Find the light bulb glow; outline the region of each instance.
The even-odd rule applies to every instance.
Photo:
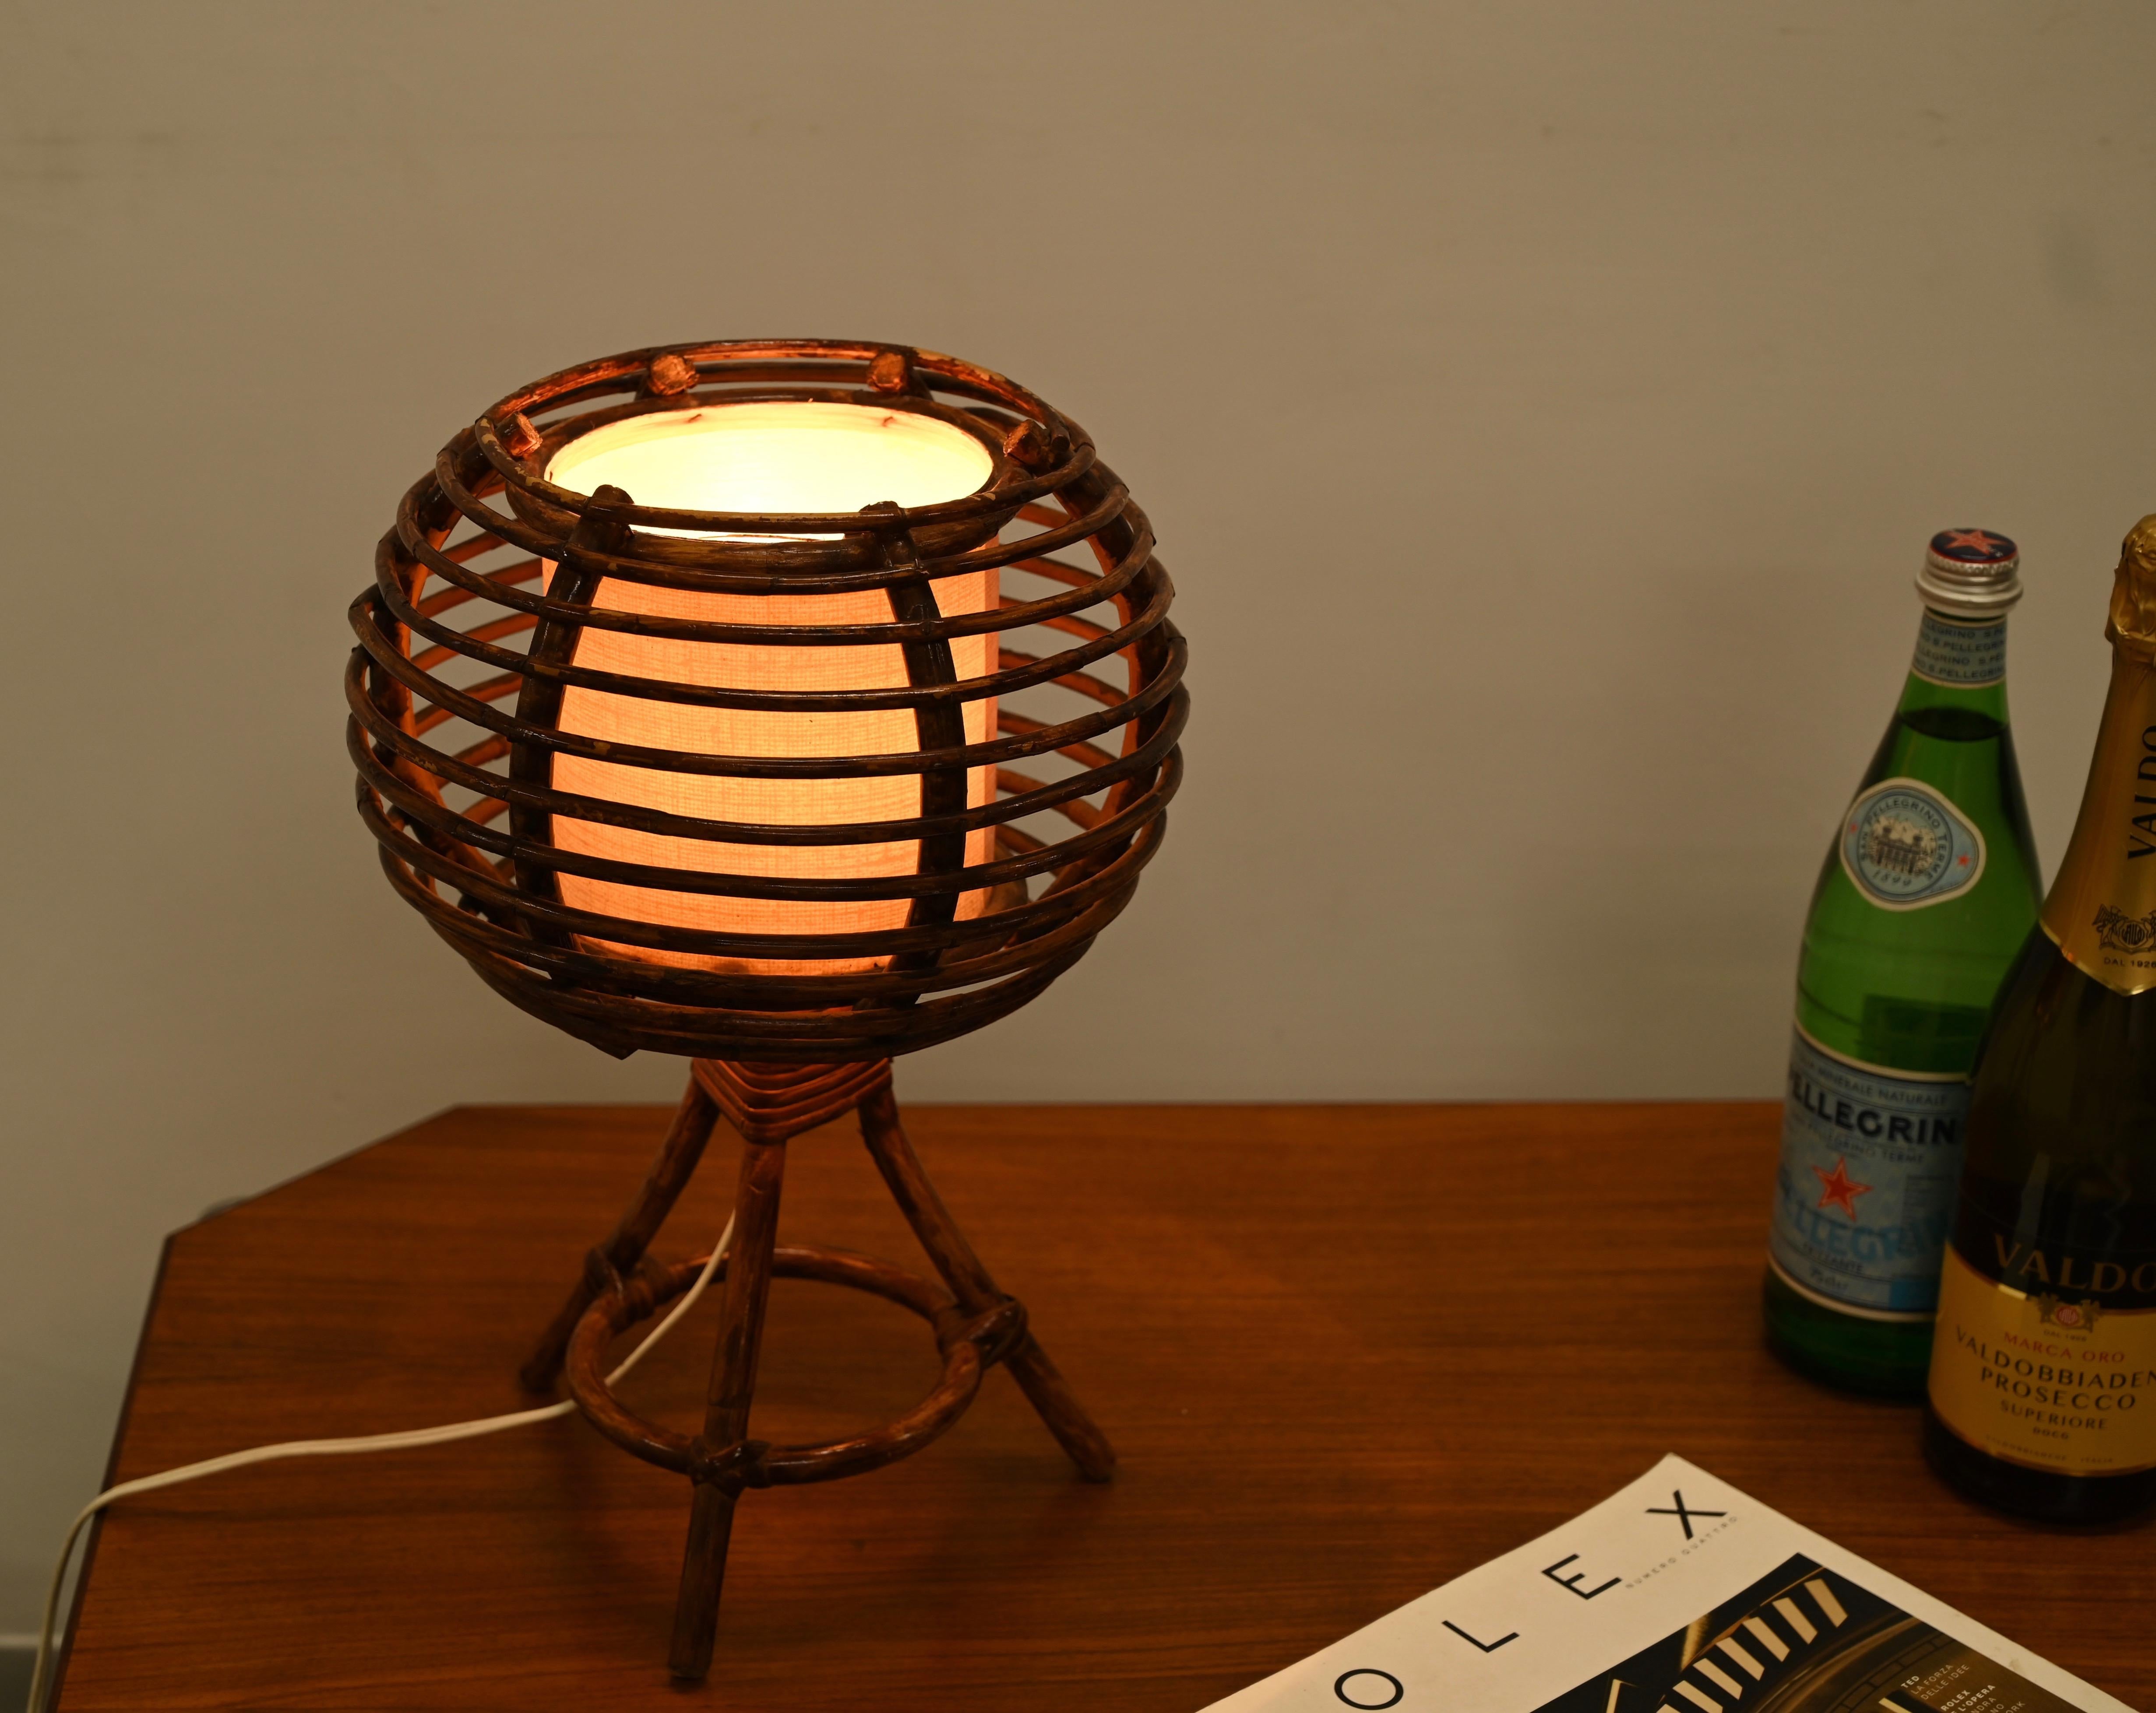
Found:
[[[550,461],[547,480],[579,492],[612,484],[642,506],[751,513],[850,513],[886,500],[910,508],[963,497],[983,487],[993,470],[988,449],[958,427],[916,413],[814,401],[710,406],[629,419],[572,440]],[[635,745],[712,755],[802,757],[904,753],[921,747],[911,709],[807,713],[698,707],[571,686],[559,716],[562,731]],[[710,820],[808,825],[908,819],[921,813],[919,776],[766,780],[665,772],[557,753],[553,782],[562,791]],[[689,642],[591,628],[578,639],[576,664],[637,677],[753,691],[904,688],[907,672],[899,646],[796,647]],[[918,867],[917,840],[864,845],[782,846],[720,843],[635,831],[557,814],[553,838],[562,849],[612,859],[711,873],[824,879],[911,875]],[[851,932],[904,926],[910,900],[819,901],[737,898],[635,887],[562,872],[561,896],[571,907],[666,926],[770,935]],[[685,619],[759,624],[859,625],[894,621],[886,591],[765,596],[690,592],[606,578],[593,598],[596,607]],[[944,617],[995,608],[998,578],[993,571],[938,580],[932,586]],[[959,679],[981,678],[993,669],[998,639],[992,633],[950,640]],[[745,968],[805,974],[860,971],[882,959],[740,960]],[[994,733],[994,702],[963,704],[966,741],[980,744]],[[968,806],[993,799],[993,768],[970,770]],[[706,966],[731,962],[626,946],[613,948],[668,962]],[[993,829],[980,829],[967,839],[968,865],[992,859]],[[960,916],[978,915],[985,897],[978,891],[961,896]]]

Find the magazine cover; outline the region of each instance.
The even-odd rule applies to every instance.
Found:
[[[2122,1703],[1674,1455],[1609,1499],[1556,1530],[1441,1587],[1317,1654],[1214,1705],[1208,1713],[1339,1713],[1339,1709],[1445,1709],[1447,1713],[2132,1713]]]

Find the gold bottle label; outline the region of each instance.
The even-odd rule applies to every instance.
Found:
[[[2004,1461],[2070,1477],[2123,1475],[2156,1467],[2156,1308],[2114,1310],[2070,1288],[2024,1291],[1984,1276],[1949,1245],[1942,1280],[1929,1378],[1932,1408],[1946,1427],[1972,1446]],[[2123,1273],[2118,1263],[2096,1264]]]
[[[2112,678],[2081,810],[2066,853],[2040,915],[2041,925],[2067,960],[2092,978],[2128,997],[2156,987],[2156,516],[2143,519],[2127,537],[2116,577],[2107,634],[2114,648]]]

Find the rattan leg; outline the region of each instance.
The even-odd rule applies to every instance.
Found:
[[[745,1141],[735,1208],[735,1228],[726,1270],[720,1331],[710,1381],[704,1428],[695,1449],[706,1464],[746,1439],[773,1266],[785,1159],[783,1142]],[[741,1483],[735,1464],[696,1472],[669,1669],[680,1680],[700,1680],[706,1674],[711,1661],[733,1512]]]
[[[887,1085],[863,1098],[858,1107],[865,1143],[896,1201],[955,1298],[969,1314],[983,1313],[1006,1300],[964,1237],[923,1170],[904,1131],[894,1096]],[[1004,1360],[1037,1412],[1086,1480],[1101,1483],[1111,1479],[1116,1454],[1038,1341],[1029,1332]]]
[[[692,1075],[650,1172],[612,1234],[588,1252],[582,1274],[518,1376],[524,1387],[536,1393],[550,1392],[561,1372],[563,1357],[580,1318],[614,1275],[626,1274],[638,1265],[696,1169],[718,1116],[715,1104]]]

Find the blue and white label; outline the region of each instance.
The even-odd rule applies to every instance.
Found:
[[[1845,1311],[1885,1321],[1927,1319],[1936,1305],[1943,1248],[1954,1212],[1969,1088],[1965,1077],[1909,1073],[1873,1066],[1830,1052],[1798,1029],[1793,1040],[1770,1251],[1774,1269],[1799,1292]]]
[[[2005,674],[2005,619],[2002,618],[1974,622],[1952,620],[1927,607],[1923,611],[1912,669],[1917,675],[1933,683],[1957,689],[1984,688],[2003,682]]]
[[[1981,831],[1937,790],[1919,780],[1898,777],[1881,782],[1860,794],[1846,813],[1840,847],[1842,866],[1851,880],[1871,903],[1890,910],[1914,910],[1942,902],[1974,885],[1984,869],[1986,850]]]

